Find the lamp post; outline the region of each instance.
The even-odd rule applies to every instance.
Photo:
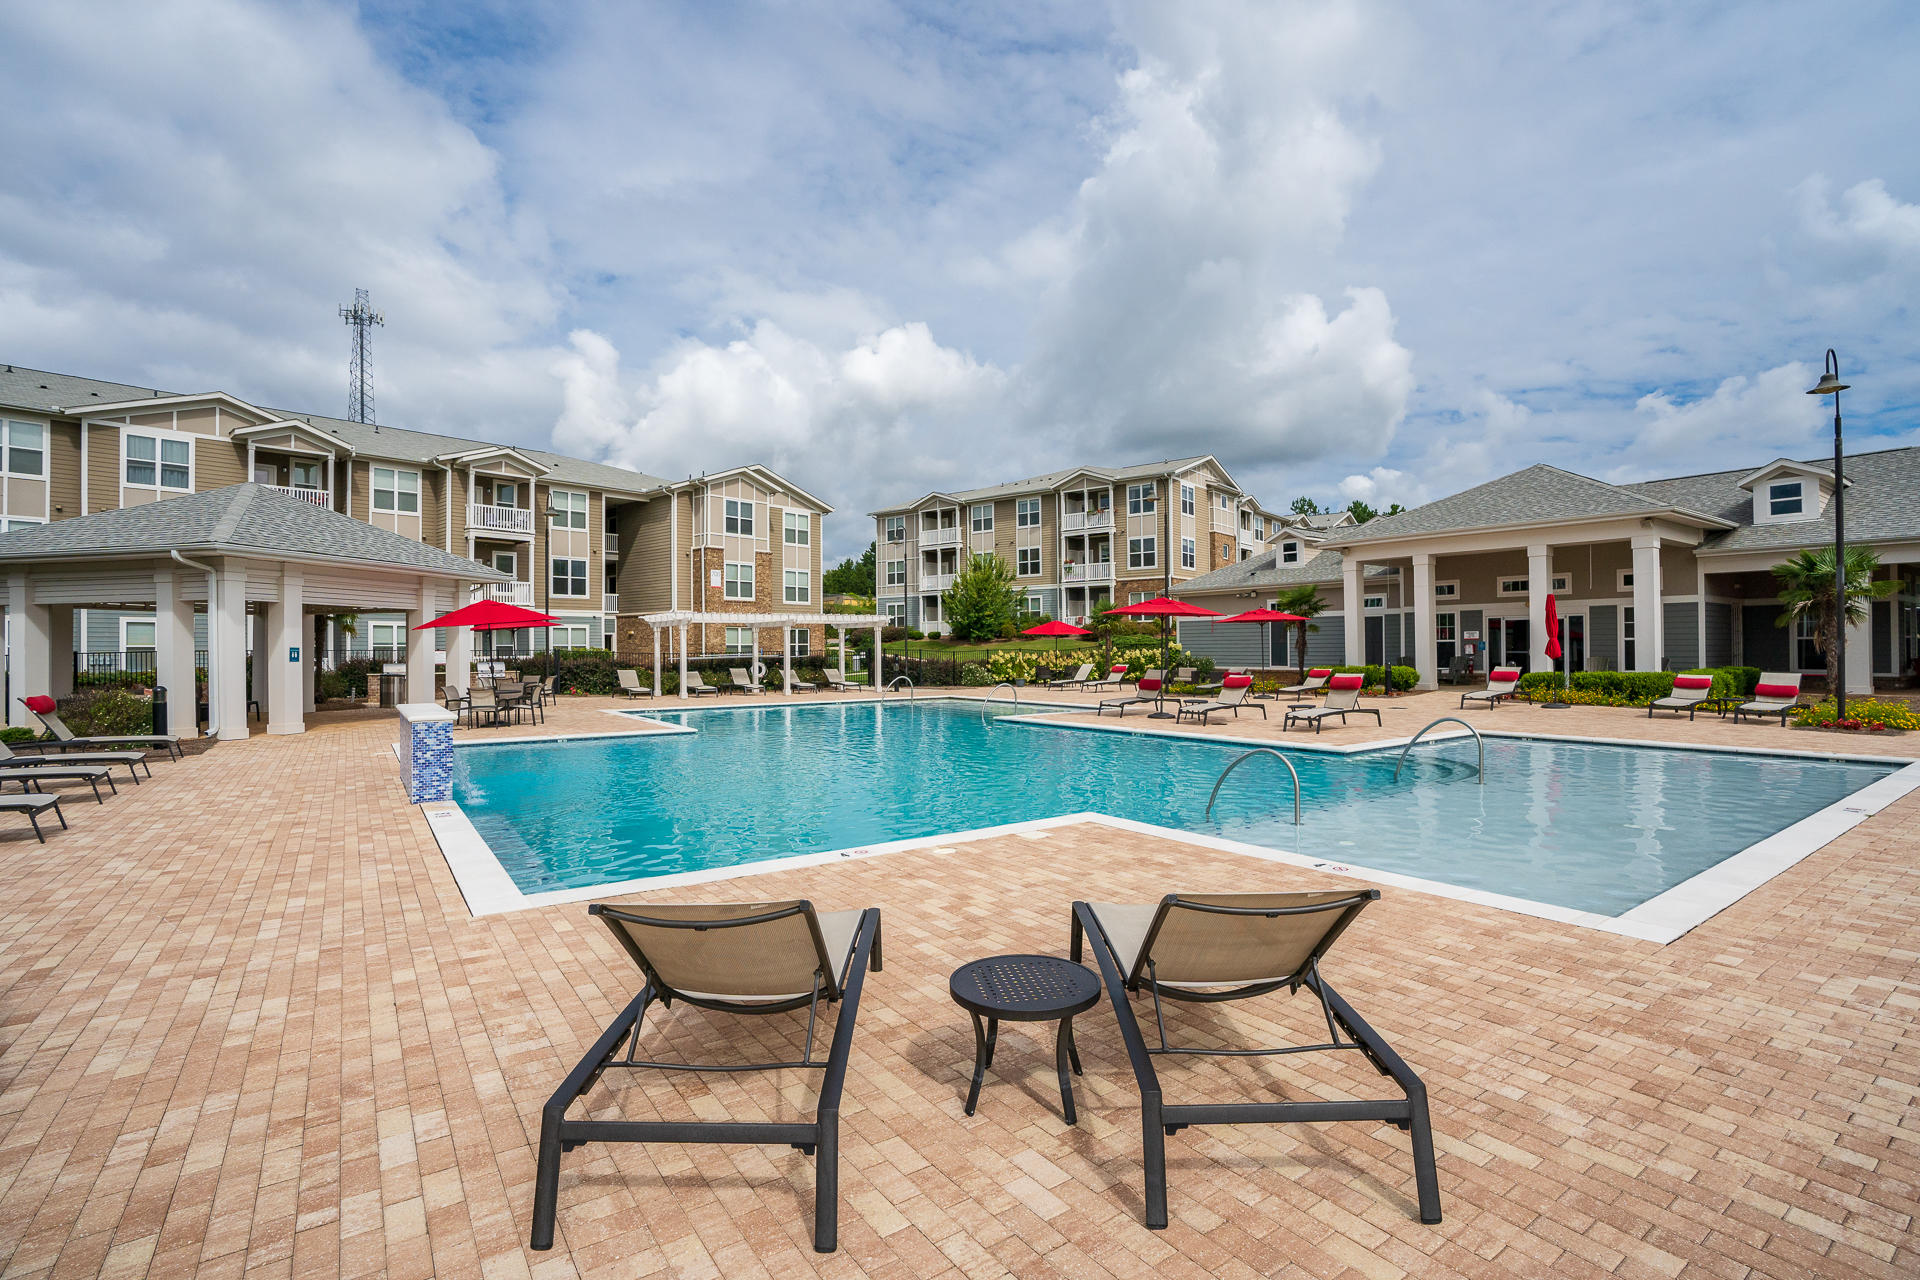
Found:
[[[1834,515],[1836,564],[1835,579],[1836,598],[1834,608],[1839,679],[1835,691],[1837,720],[1846,719],[1846,596],[1847,574],[1844,523],[1844,503],[1845,483],[1843,471],[1842,423],[1839,394],[1849,386],[1839,381],[1837,354],[1831,347],[1826,353],[1823,375],[1817,385],[1806,392],[1810,395],[1832,395],[1834,408],[1833,431],[1834,452],[1833,461],[1834,489],[1832,501]]]

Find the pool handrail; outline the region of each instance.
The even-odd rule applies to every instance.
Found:
[[[914,682],[907,676],[903,674],[895,677],[885,685],[883,692],[892,691],[903,681],[907,684],[909,691],[909,700],[912,701],[914,697]]]
[[[1285,755],[1272,748],[1260,747],[1248,751],[1239,756],[1224,769],[1215,783],[1206,808],[1205,816],[1209,818],[1217,796],[1228,775],[1243,762],[1255,755],[1264,753],[1276,757],[1287,767],[1294,783],[1294,824],[1297,828],[1301,823],[1301,785],[1297,770]]]
[[[987,695],[982,696],[981,718],[983,723],[988,723],[987,711],[992,691],[1000,687],[1007,687],[1013,690],[1013,700],[1016,710],[1018,709],[1019,687],[1010,681],[1003,681],[995,684],[988,691]]]
[[[1485,784],[1485,757],[1484,739],[1477,728],[1467,721],[1457,716],[1444,716],[1429,723],[1416,733],[1405,745],[1396,766],[1394,781],[1398,779],[1407,754],[1427,731],[1441,724],[1451,722],[1462,725],[1475,737],[1478,748],[1477,780],[1480,786]]]

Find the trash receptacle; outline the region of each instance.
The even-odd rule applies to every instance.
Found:
[[[151,702],[152,733],[157,736],[168,735],[168,712],[167,689],[163,686],[156,686],[153,691]]]
[[[406,675],[405,664],[389,663],[383,665],[379,678],[379,705],[384,708],[391,708],[399,705],[403,698],[403,692]]]

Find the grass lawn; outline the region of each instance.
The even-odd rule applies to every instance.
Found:
[[[884,646],[888,654],[902,655],[911,647],[912,655],[962,660],[984,660],[995,652],[1010,652],[1048,654],[1057,650],[1063,654],[1078,649],[1100,648],[1103,642],[1097,637],[1076,638],[999,640],[977,643],[965,643],[934,639],[892,642]],[[1127,643],[1115,642],[1116,655],[1124,648],[1159,648],[1159,638],[1127,637]]]

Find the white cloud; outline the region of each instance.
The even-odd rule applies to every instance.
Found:
[[[1804,229],[1815,240],[1858,258],[1870,268],[1920,268],[1920,204],[1902,202],[1893,196],[1879,177],[1863,181],[1844,190],[1837,202],[1832,198],[1830,184],[1823,175],[1812,175],[1796,189]]]
[[[1663,390],[1646,394],[1635,404],[1638,426],[1629,462],[1624,462],[1617,473],[1639,472],[1636,478],[1669,469],[1675,464],[1705,470],[1749,460],[1765,460],[1777,455],[1804,452],[1823,416],[1821,403],[1803,393],[1818,379],[1810,366],[1792,361],[1752,376],[1738,375],[1724,379],[1710,395],[1682,403]]]

